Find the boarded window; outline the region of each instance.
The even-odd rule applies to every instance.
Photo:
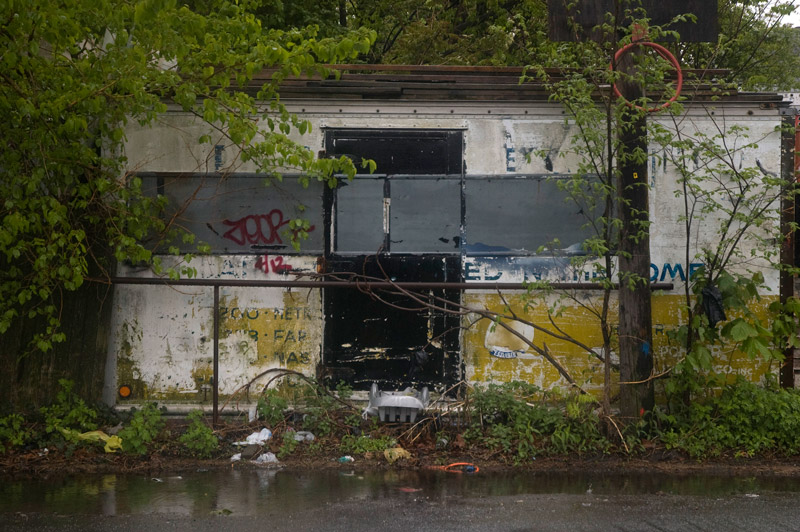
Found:
[[[461,184],[459,179],[400,179],[392,180],[390,189],[391,195],[389,236],[391,252],[428,253],[458,253],[460,237],[461,193]]]
[[[359,176],[337,188],[334,214],[335,234],[333,251],[337,254],[373,254],[379,251],[394,253],[459,253],[461,209],[462,135],[460,131],[442,130],[331,130],[326,133],[326,145],[329,156],[349,156],[359,167],[363,158],[376,162],[376,173],[371,176]]]
[[[212,253],[252,253],[264,250],[275,250],[284,253],[293,251],[289,223],[291,219],[302,218],[310,221],[309,238],[301,242],[301,251],[311,253],[321,253],[323,246],[322,194],[319,184],[313,183],[307,188],[303,188],[296,177],[286,177],[280,182],[270,179],[268,187],[266,177],[233,175],[220,178],[213,176],[155,176],[143,178],[143,187],[148,193],[157,192],[168,198],[167,219],[178,226],[195,234],[197,242],[207,242],[211,247]],[[194,245],[176,242],[181,251],[188,252],[194,250]]]
[[[461,258],[458,246],[461,222],[462,136],[460,131],[398,130],[328,130],[326,134],[326,150],[330,156],[348,155],[359,165],[362,158],[375,160],[377,174],[359,176],[336,189],[332,216],[334,235],[332,252],[325,263],[328,272],[365,274],[377,278],[387,277],[399,281],[445,282],[461,280]],[[376,382],[381,389],[402,389],[407,386],[436,386],[458,382],[462,378],[459,355],[459,317],[432,308],[420,309],[418,302],[402,294],[381,293],[381,299],[353,290],[325,287],[324,298],[325,318],[324,375],[333,385],[342,380],[364,391]],[[428,291],[424,297],[458,300],[460,293],[438,289]],[[424,349],[426,354],[422,362],[418,352]],[[378,249],[389,254],[376,256]]]
[[[384,243],[384,226],[383,222],[384,202],[384,179],[356,179],[350,182],[346,182],[337,190],[335,246],[337,251],[344,253],[376,253]]]
[[[536,254],[541,247],[547,248],[546,253],[558,252],[572,254],[583,253],[583,242],[593,234],[592,228],[586,226],[595,215],[596,209],[587,201],[577,201],[561,188],[557,179],[543,178],[502,179],[480,178],[470,179],[465,182],[466,242],[467,255],[494,254],[523,255]]]
[[[348,155],[360,167],[362,159],[372,159],[376,164],[376,174],[431,174],[460,175],[462,170],[462,137],[460,131],[437,130],[387,130],[331,130],[326,133],[326,144],[328,153],[335,156]]]

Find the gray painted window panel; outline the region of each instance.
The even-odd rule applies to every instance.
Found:
[[[472,255],[504,253],[522,255],[535,253],[540,246],[547,246],[557,238],[560,243],[557,249],[581,253],[581,244],[592,235],[591,229],[583,227],[590,219],[584,213],[590,210],[568,199],[567,193],[559,189],[555,180],[543,178],[501,179],[467,180],[465,185],[467,254]]]
[[[391,180],[391,214],[390,239],[392,252],[408,252],[459,253],[461,203],[460,198],[461,185],[459,180],[448,179],[434,180],[407,180]]]
[[[322,192],[319,183],[312,183],[305,190],[295,178],[284,178],[282,182],[273,181],[267,186],[265,177],[232,175],[221,179],[213,176],[195,177],[175,177],[163,178],[163,193],[169,200],[166,216],[179,226],[195,234],[197,242],[207,242],[211,247],[213,253],[249,253],[267,251],[286,253],[294,252],[288,223],[291,219],[302,218],[310,221],[309,239],[301,241],[301,252],[321,252],[323,248]],[[194,250],[194,245],[177,242],[181,251],[188,252]],[[144,184],[149,190],[158,178],[148,178]]]
[[[376,253],[384,243],[383,220],[383,210],[384,184],[383,180],[365,179],[354,179],[337,190],[335,228],[336,226],[336,251],[342,253]]]

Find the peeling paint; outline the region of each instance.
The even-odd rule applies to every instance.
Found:
[[[497,339],[498,327],[492,332],[492,321],[483,320],[464,333],[464,358],[467,381],[473,384],[491,382],[497,383],[521,380],[546,388],[554,386],[565,387],[569,386],[557,370],[538,354],[528,351],[514,351],[514,347],[526,345],[512,335],[517,344],[505,339],[508,333]],[[669,294],[653,296],[653,342],[652,351],[657,372],[668,369],[683,357],[683,349],[671,342],[667,333],[685,323],[686,315],[681,311],[684,300],[682,296]],[[539,348],[546,344],[549,351],[569,372],[584,389],[598,395],[602,393],[603,366],[600,360],[573,344],[538,331],[533,337]],[[585,304],[568,306],[552,318],[563,335],[570,336],[589,346],[596,346],[595,351],[600,352],[602,337],[597,318],[587,308],[599,308],[600,299],[597,293],[586,292],[581,300]],[[553,331],[547,309],[554,301],[544,301],[527,309],[521,295],[505,294],[505,301],[495,293],[469,292],[464,299],[468,305],[503,313],[507,302],[515,313],[524,319]],[[711,346],[714,357],[714,370],[731,376],[738,375],[758,382],[770,369],[768,364],[750,358],[734,349]],[[767,296],[751,308],[758,317],[766,317],[768,305],[778,298]],[[612,323],[617,320],[618,310],[614,301],[609,312]],[[492,351],[496,345],[506,343],[500,357]],[[612,352],[612,363],[617,355]]]
[[[363,102],[340,102],[341,115],[327,112],[328,105],[310,101],[302,105],[314,108],[312,133],[304,137],[291,133],[305,145],[328,149],[323,138],[333,129],[395,129],[401,131],[445,131],[459,142],[453,151],[452,188],[440,183],[432,202],[443,212],[455,212],[455,224],[417,232],[432,236],[430,255],[389,239],[391,277],[406,280],[449,280],[517,282],[538,280],[591,281],[598,278],[590,260],[577,269],[569,261],[585,253],[574,233],[546,235],[548,243],[556,235],[565,246],[544,256],[530,233],[512,233],[530,240],[516,246],[507,238],[513,228],[533,228],[541,234],[572,225],[579,211],[560,211],[547,187],[578,169],[581,155],[569,144],[577,126],[564,120],[558,105],[527,102],[515,112],[487,115],[478,103],[463,103],[453,115],[453,106],[420,102],[392,102],[393,114],[382,108],[380,125],[371,113],[362,112]],[[397,384],[408,378],[409,357],[424,346],[435,361],[425,378],[438,383],[465,378],[470,383],[524,380],[545,388],[567,385],[557,371],[517,337],[485,320],[459,334],[457,317],[450,322],[438,313],[419,314],[373,308],[371,299],[319,289],[220,288],[219,389],[223,399],[269,368],[289,368],[313,377],[325,356],[326,369],[341,371],[360,384],[374,377]],[[115,358],[115,383],[132,385],[134,399],[201,403],[208,400],[213,351],[213,291],[209,288],[174,289],[150,286],[122,286],[115,293],[109,356]],[[337,237],[334,229],[323,227],[320,192],[282,183],[287,195],[267,198],[230,179],[231,210],[222,201],[210,209],[208,202],[187,213],[202,239],[212,241],[214,254],[193,259],[200,279],[289,279],[291,273],[316,272],[325,236]],[[683,203],[675,200],[678,174],[664,149],[652,145],[649,166],[651,229],[651,280],[675,283],[675,291],[653,295],[653,354],[657,368],[666,368],[681,357],[681,348],[670,343],[667,333],[683,322],[680,290],[700,264],[696,259],[685,260],[683,251],[688,241],[698,248],[715,239],[717,223],[698,223],[687,238],[681,221]],[[235,155],[191,142],[206,132],[207,127],[187,114],[175,111],[151,130],[132,124],[126,138],[131,170],[187,172],[205,160],[205,169],[234,167],[243,172],[256,172],[252,164],[235,160]],[[526,326],[512,325],[521,335],[548,349],[585,389],[598,393],[602,388],[602,367],[595,354]],[[753,152],[736,158],[736,164],[756,166],[769,175],[780,168],[779,136],[773,130],[779,119],[762,115],[757,121],[740,114],[724,118],[751,126],[751,137],[761,139]],[[597,304],[597,292],[580,292],[578,301],[553,319],[563,331],[599,352],[603,337],[588,306]],[[400,217],[402,203],[380,195],[376,221],[377,243],[374,248],[349,251],[372,254],[397,225],[434,219],[413,216],[416,203]],[[767,368],[740,353],[713,348],[718,370],[760,380]],[[304,204],[303,216],[313,216],[313,228],[301,254],[292,253],[284,241],[287,220],[296,216],[296,198]],[[505,294],[512,309],[538,325],[549,327],[547,308],[555,303],[551,298],[527,308],[517,292]],[[506,303],[495,293],[470,291],[450,296],[472,305],[502,312]],[[714,131],[714,125],[702,109],[688,109],[681,124],[699,131]],[[491,182],[520,183],[529,178],[530,188],[495,194],[490,208],[485,208]],[[751,260],[745,267],[764,273],[768,290],[777,294],[778,273],[763,261]],[[543,215],[535,224],[503,214],[527,210]],[[201,176],[169,184],[175,194],[208,177]],[[117,275],[149,275],[132,265],[119,264]],[[280,392],[290,396],[298,385],[291,378],[279,382]],[[754,307],[760,316],[775,296],[770,294]],[[363,271],[357,261],[331,271]],[[451,192],[465,197],[465,205],[444,199]],[[406,107],[426,107],[425,116],[413,116]],[[162,257],[165,267],[177,265],[180,258]],[[391,184],[397,194],[407,183],[395,179]],[[653,117],[666,128],[674,127],[668,118]],[[356,244],[363,245],[362,233],[355,233]],[[332,301],[347,313],[328,308]]]

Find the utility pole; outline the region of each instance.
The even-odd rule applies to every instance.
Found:
[[[652,409],[654,402],[652,375],[653,365],[652,321],[650,275],[649,192],[646,112],[629,104],[623,109],[618,126],[617,205],[622,227],[618,252],[619,288],[619,312],[620,410],[623,417],[636,418],[644,411]],[[717,0],[548,0],[549,37],[556,41],[574,41],[609,38],[597,30],[609,12],[616,14],[617,27],[626,27],[631,23],[630,14],[640,7],[644,9],[651,24],[678,32],[683,42],[714,42],[718,38]],[[644,89],[637,75],[637,58],[643,54],[643,46],[635,45],[618,57],[617,63],[611,66],[623,75],[616,85],[621,97],[633,103],[644,95]],[[698,20],[675,21],[679,14],[693,13]],[[647,35],[634,35],[632,40],[643,39]],[[659,53],[663,57],[670,57],[663,48]]]
[[[618,263],[620,288],[618,294],[619,308],[620,412],[623,417],[634,417],[652,409],[654,402],[653,382],[649,379],[653,369],[650,273],[649,200],[647,129],[646,111],[627,104],[623,109],[618,130],[619,151],[617,196],[621,224]],[[638,46],[620,57],[615,69],[623,75],[616,85],[623,98],[630,102],[639,100],[644,93],[636,63],[644,50]]]

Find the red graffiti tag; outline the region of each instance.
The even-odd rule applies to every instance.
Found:
[[[227,220],[223,220],[223,223],[232,227],[222,236],[232,240],[241,246],[246,242],[252,244],[262,244],[283,243],[277,231],[283,226],[289,223],[284,219],[283,214],[279,209],[274,209],[267,214],[255,215],[249,215],[235,221]]]
[[[286,273],[292,270],[292,266],[288,264],[284,264],[284,260],[282,256],[278,256],[273,259],[269,259],[268,255],[264,255],[263,257],[259,257],[256,262],[255,265],[257,269],[264,271],[264,273],[268,273],[271,271],[275,273]]]

